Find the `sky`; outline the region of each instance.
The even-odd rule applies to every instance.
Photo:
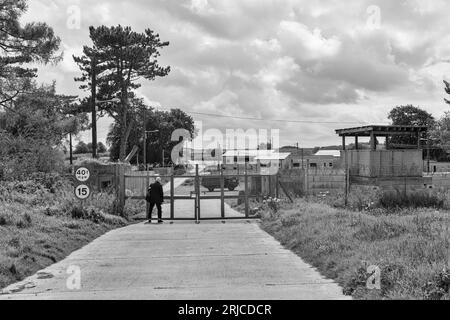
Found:
[[[367,124],[388,124],[387,114],[394,106],[409,104],[421,107],[439,118],[450,107],[444,103],[444,79],[450,80],[450,2],[443,0],[409,0],[403,1],[381,0],[134,0],[31,0],[23,22],[38,21],[48,23],[62,39],[63,61],[56,65],[41,66],[38,80],[44,82],[56,80],[58,93],[86,96],[73,79],[81,74],[71,56],[81,54],[83,45],[91,45],[88,33],[89,26],[127,24],[140,33],[149,28],[160,34],[161,41],[169,41],[170,45],[161,51],[160,65],[172,67],[169,76],[151,81],[143,80],[138,93],[150,104],[163,109],[177,107],[187,112],[198,112],[192,115],[206,129],[214,129],[224,133],[227,129],[260,130],[279,130],[280,145],[293,145],[298,142],[301,147],[309,147],[339,144],[340,140],[333,130]],[[104,118],[99,121],[99,141],[105,141],[112,119]],[[78,139],[90,142],[90,132],[83,132]],[[201,115],[197,113],[217,114],[223,117]]]

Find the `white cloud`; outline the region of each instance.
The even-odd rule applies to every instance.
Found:
[[[412,103],[438,115],[444,110],[442,80],[450,78],[450,53],[449,38],[450,22],[447,16],[450,4],[443,0],[424,1],[420,0],[395,1],[389,0],[251,0],[98,0],[94,3],[85,0],[32,0],[24,21],[43,21],[54,27],[55,31],[63,39],[64,61],[57,66],[41,67],[39,80],[46,81],[57,80],[57,90],[66,93],[84,95],[73,80],[79,73],[71,58],[72,54],[79,54],[83,45],[90,45],[87,28],[91,25],[128,25],[140,32],[149,27],[159,33],[163,41],[170,41],[170,46],[161,50],[161,65],[170,65],[172,69],[170,76],[150,82],[143,81],[140,92],[149,102],[171,107],[176,106],[201,112],[283,119],[300,119],[316,121],[350,121],[385,122],[388,110],[395,105]],[[286,123],[258,122],[194,116],[208,127],[227,128],[244,128],[248,126],[281,127],[282,144],[293,143],[300,140],[311,145],[338,143],[334,130],[337,125],[315,124],[301,125]],[[78,2],[82,13],[81,30],[67,30],[67,7]],[[372,4],[380,8],[380,27],[375,29],[366,27],[370,14],[366,11]],[[104,140],[108,127],[102,127],[100,140]],[[105,126],[110,123],[105,120],[100,126]]]

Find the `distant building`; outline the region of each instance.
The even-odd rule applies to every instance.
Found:
[[[273,152],[269,154],[266,154],[258,155],[255,159],[259,167],[263,168],[266,167],[275,168],[273,167],[282,168],[289,168],[289,163],[287,159],[290,155],[290,153],[283,153]]]
[[[450,162],[439,162],[431,160],[429,163],[429,169],[430,173],[449,173],[450,171]],[[424,172],[428,172],[428,165],[427,161],[424,161],[424,165],[423,170]]]
[[[309,168],[318,169],[329,169],[336,168],[340,167],[340,150],[320,150],[312,155],[302,155],[298,153],[291,154],[287,160],[290,168],[295,168],[299,169],[304,168],[309,164]]]
[[[223,155],[223,163],[227,165],[238,164],[257,164],[256,157],[265,157],[270,155],[274,153],[274,150],[257,150],[253,149],[251,150],[245,149],[247,150],[230,150],[226,151]]]

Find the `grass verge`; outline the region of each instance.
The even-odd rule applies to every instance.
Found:
[[[450,274],[448,270],[449,252],[448,230],[450,225],[449,212],[432,209],[411,209],[399,211],[394,214],[373,216],[363,212],[355,212],[343,209],[333,208],[325,204],[311,203],[299,199],[293,204],[284,204],[280,210],[276,212],[267,208],[262,212],[262,228],[277,239],[286,247],[297,254],[320,271],[323,275],[336,281],[343,287],[344,293],[356,299],[449,299]],[[380,271],[380,289],[368,289],[367,283],[371,275],[369,266],[376,266]]]
[[[110,194],[95,194],[86,202],[83,208],[79,207],[79,202],[74,197],[70,182],[57,178],[47,184],[36,180],[28,181],[0,182],[0,289],[21,280],[50,265],[64,258],[72,252],[82,247],[101,235],[113,229],[125,226],[129,223],[127,219],[109,214],[113,207],[114,197]],[[138,209],[129,207],[129,211],[133,213]],[[50,181],[47,176],[46,181]]]

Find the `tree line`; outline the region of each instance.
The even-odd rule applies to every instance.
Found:
[[[110,116],[114,121],[107,136],[111,161],[123,161],[135,146],[141,148],[136,157],[141,164],[146,157],[147,163],[168,163],[169,153],[179,141],[171,141],[171,135],[174,129],[185,129],[194,137],[195,131],[193,118],[178,108],[162,111],[148,105],[138,92],[144,81],[149,81],[168,76],[171,70],[170,66],[162,66],[158,61],[162,50],[169,46],[169,42],[161,40],[159,34],[148,28],[139,33],[126,26],[90,26],[89,31],[91,43],[84,45],[82,55],[73,57],[80,70],[80,75],[74,79],[85,93],[83,98],[57,93],[56,83],[44,84],[36,82],[37,69],[28,65],[59,63],[63,57],[60,48],[61,40],[50,26],[43,22],[20,23],[20,19],[27,9],[27,0],[0,0],[0,177],[24,175],[30,172],[55,170],[63,166],[64,152],[67,140],[85,130],[94,129],[89,114],[97,117]],[[450,112],[436,120],[432,115],[418,107],[408,105],[395,107],[388,116],[394,125],[424,125],[430,128],[426,140],[436,159],[443,159],[450,148]],[[407,145],[413,143],[409,137],[393,137],[390,145]],[[446,94],[450,94],[450,84],[444,80]],[[90,150],[89,146],[79,145],[78,151]]]
[[[54,32],[53,27],[41,22],[33,22],[22,25],[19,18],[27,11],[27,0],[0,0],[0,177],[22,175],[36,171],[50,171],[63,165],[64,153],[69,137],[76,136],[82,131],[92,129],[92,122],[89,117],[95,102],[97,109],[95,117],[109,116],[114,119],[107,140],[111,150],[111,161],[122,161],[136,144],[142,148],[138,155],[141,159],[144,148],[141,143],[145,132],[157,128],[159,136],[149,138],[148,150],[150,155],[164,149],[170,151],[175,142],[170,141],[171,128],[183,128],[194,134],[194,120],[181,110],[175,108],[169,111],[156,111],[141,98],[137,92],[143,81],[151,81],[169,74],[171,66],[160,66],[158,60],[161,50],[170,44],[161,40],[158,34],[148,28],[142,33],[135,32],[130,27],[110,26],[89,27],[91,43],[84,46],[82,55],[72,57],[80,69],[80,76],[74,79],[81,84],[80,89],[87,92],[83,98],[56,93],[56,83],[44,84],[36,82],[37,68],[27,67],[31,64],[57,64],[63,57],[60,48],[61,40]],[[89,150],[89,146],[78,145],[79,149]],[[107,148],[98,143],[101,150]],[[149,161],[155,160],[150,156]]]

